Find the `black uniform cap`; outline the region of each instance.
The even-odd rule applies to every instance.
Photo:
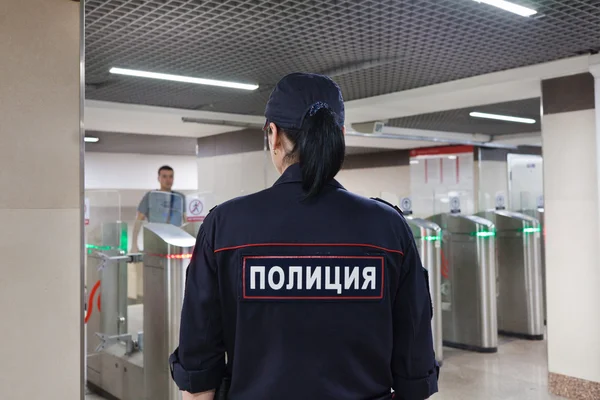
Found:
[[[338,85],[329,77],[317,74],[299,73],[292,73],[281,79],[272,92],[265,110],[266,123],[265,127],[272,122],[282,129],[301,129],[307,115],[312,115],[321,108],[329,108],[335,115],[337,123],[341,128],[344,124],[345,113],[342,93]]]

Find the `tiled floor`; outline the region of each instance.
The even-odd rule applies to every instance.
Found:
[[[546,342],[536,342],[501,338],[498,354],[481,354],[444,348],[444,362],[441,370],[440,381],[440,392],[432,397],[433,400],[558,400],[563,398],[548,394],[547,384],[547,369]],[[100,400],[100,397],[90,396],[85,400]]]
[[[517,340],[501,338],[498,354],[479,354],[452,349],[444,348],[444,362],[440,376],[440,392],[431,398],[437,400],[547,400],[563,398],[548,394],[547,379],[547,353],[545,341],[540,342]]]

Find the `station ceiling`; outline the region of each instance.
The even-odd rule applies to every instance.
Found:
[[[387,125],[395,127],[476,134],[481,133],[492,135],[498,135],[541,132],[541,106],[539,97],[525,100],[452,110],[393,119],[387,122]],[[469,115],[473,111],[533,119],[537,122],[533,124],[512,123],[498,120],[474,118]]]
[[[512,0],[516,3],[538,10],[536,16],[524,18],[472,0],[102,0],[86,0],[86,97],[90,99],[189,109],[260,115],[273,85],[285,74],[298,70],[329,74],[340,84],[346,100],[358,99],[595,52],[600,49],[600,0]],[[108,72],[111,67],[115,67],[259,84],[260,88],[254,92],[112,75]],[[464,109],[393,120],[391,124],[395,126],[436,129],[449,126],[446,122],[455,120],[457,131],[469,132],[470,126],[464,127]],[[522,127],[517,124],[499,124],[514,128],[509,132],[494,123],[473,122],[472,128],[481,133],[513,133]],[[503,107],[516,107],[539,112],[539,99],[534,99]]]

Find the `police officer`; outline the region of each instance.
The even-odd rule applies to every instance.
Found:
[[[437,391],[438,368],[433,350],[431,326],[432,311],[426,272],[423,268],[410,230],[401,213],[389,205],[349,193],[334,178],[342,166],[344,155],[344,106],[340,89],[331,79],[319,75],[295,73],[283,78],[273,91],[266,107],[266,126],[272,160],[281,176],[272,188],[224,203],[209,213],[200,229],[187,277],[178,348],[170,357],[171,375],[184,394],[184,399],[213,399],[216,393],[232,400],[424,400]]]

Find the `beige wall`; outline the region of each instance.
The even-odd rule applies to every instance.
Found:
[[[475,211],[481,211],[496,208],[495,200],[496,196],[499,192],[503,192],[507,203],[508,203],[508,174],[506,161],[486,161],[476,161],[474,166],[475,188],[475,199],[477,202],[475,206]]]
[[[279,175],[273,166],[268,154],[263,151],[241,153],[199,158],[198,167],[199,191],[205,191],[214,193],[217,204],[238,196],[255,192],[270,186],[278,179]],[[400,196],[409,194],[410,188],[410,180],[409,166],[386,167],[351,169],[344,169],[338,173],[337,179],[349,190],[365,196],[380,196],[382,192],[392,192]]]
[[[595,115],[593,110],[543,116],[544,180],[545,192],[546,254],[549,372],[556,373],[600,383],[600,261],[597,249],[600,238],[598,232],[598,186]]]
[[[117,153],[85,152],[85,186],[86,190],[98,189],[147,190],[159,188],[157,177],[158,168],[164,165],[169,165],[174,169],[175,177],[173,189],[178,191],[187,190],[196,190],[198,182],[197,158],[193,156]],[[153,140],[149,136],[147,140]]]
[[[279,177],[270,160],[268,153],[261,151],[248,152],[198,158],[198,191],[213,193],[216,205],[239,196],[256,192],[272,185]]]
[[[262,151],[251,152],[210,157],[198,158],[198,190],[214,193],[217,204],[235,197],[246,194],[256,192],[272,185],[280,177],[272,164],[268,154]],[[400,196],[409,194],[410,189],[410,170],[407,164],[406,166],[350,169],[344,169],[338,173],[337,179],[350,191],[366,196],[380,196],[382,192],[392,192]]]
[[[79,52],[80,48],[79,3],[61,0],[1,0],[0,6],[0,171],[0,251],[2,255],[0,281],[0,309],[2,332],[0,343],[0,399],[12,400],[27,399],[71,400],[81,398],[81,325],[82,321],[80,259],[81,212],[79,110]]]
[[[393,193],[398,197],[402,197],[410,195],[410,168],[407,164],[402,166],[395,166],[368,168],[352,169],[344,169],[337,175],[337,180],[349,190],[358,194],[369,197],[382,197],[382,192]]]

